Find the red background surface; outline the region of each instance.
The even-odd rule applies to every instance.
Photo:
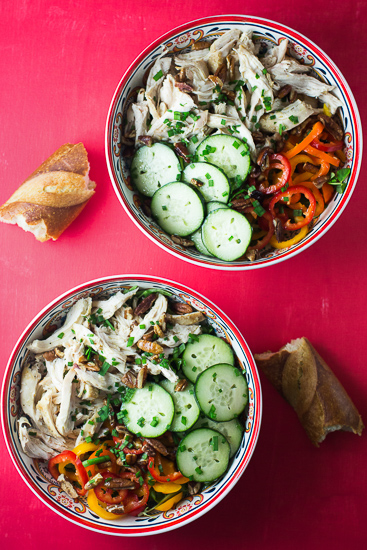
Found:
[[[97,193],[83,213],[57,242],[40,243],[17,227],[0,225],[0,284],[0,367],[3,371],[14,343],[28,322],[49,301],[75,285],[100,276],[137,272],[168,277],[199,290],[225,311],[239,327],[254,352],[277,349],[292,338],[306,335],[329,363],[347,389],[367,422],[367,372],[365,363],[367,239],[365,229],[365,162],[351,203],[331,231],[303,254],[276,266],[245,273],[217,272],[189,265],[165,253],[142,235],[122,210],[110,184],[104,156],[104,129],[109,103],[120,77],[135,56],[159,35],[191,19],[228,12],[264,16],[290,26],[309,37],[329,54],[345,75],[355,95],[363,120],[367,111],[365,92],[367,82],[365,54],[367,47],[365,28],[367,2],[363,0],[346,2],[310,0],[306,3],[233,0],[227,7],[220,1],[187,0],[179,4],[172,1],[65,0],[0,1],[0,93],[1,115],[0,148],[0,203],[4,202],[29,174],[64,142],[83,142],[89,153],[92,179],[97,182]],[[235,489],[213,510],[192,524],[166,534],[140,539],[119,539],[89,532],[62,519],[43,505],[24,484],[12,464],[2,439],[0,447],[1,480],[0,487],[0,536],[5,550],[18,548],[63,550],[71,545],[81,550],[92,548],[171,549],[222,548],[255,549],[366,548],[367,431],[361,438],[348,433],[331,434],[318,450],[311,445],[292,411],[262,376],[264,401],[263,421],[259,441],[250,465]]]

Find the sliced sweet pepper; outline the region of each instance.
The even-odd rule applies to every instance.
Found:
[[[285,156],[289,159],[291,159],[302,151],[306,151],[306,147],[312,142],[314,138],[321,134],[324,129],[322,122],[316,122],[311,130],[303,140],[292,148],[289,151],[285,152]]]
[[[161,511],[167,511],[171,509],[174,505],[182,499],[183,493],[181,492],[176,495],[162,504],[156,506],[155,509]]]
[[[311,222],[314,216],[316,208],[316,201],[314,196],[310,190],[306,187],[301,185],[291,187],[284,192],[278,192],[273,198],[270,203],[269,208],[271,213],[274,218],[278,216],[275,211],[275,206],[280,200],[283,205],[289,203],[292,196],[296,193],[300,193],[304,195],[309,202],[309,205],[307,209],[304,213],[304,218],[300,219],[296,223],[292,223],[291,220],[287,220],[284,225],[285,229],[290,230],[297,230]]]
[[[290,239],[286,241],[278,242],[275,236],[275,235],[271,238],[270,243],[273,248],[280,249],[287,248],[299,242],[300,241],[307,235],[308,231],[308,226],[304,226],[297,235]]]
[[[169,482],[176,480],[182,477],[183,477],[181,473],[182,472],[177,471],[167,475],[160,475],[155,469],[154,463],[154,459],[153,457],[149,457],[148,465],[148,469],[153,478],[157,481],[162,483]]]
[[[81,461],[74,452],[67,450],[50,459],[48,463],[48,469],[51,475],[57,480],[60,474],[58,466],[61,464],[65,465],[68,464],[72,464],[75,468],[76,481],[77,481],[81,488],[75,487],[76,491],[80,496],[84,496],[87,492],[84,487],[88,481],[88,476],[86,470],[83,465]],[[67,473],[64,469],[64,474]]]
[[[288,183],[291,173],[291,166],[289,160],[282,154],[279,153],[269,154],[270,167],[269,170],[275,168],[282,170],[281,174],[278,177],[278,181],[274,184],[267,187],[264,184],[264,182],[260,183],[259,191],[266,194],[272,194],[278,191]]]
[[[87,502],[90,509],[100,517],[104,519],[108,519],[112,520],[121,518],[124,514],[119,515],[109,512],[102,506],[97,497],[93,489],[88,491]]]

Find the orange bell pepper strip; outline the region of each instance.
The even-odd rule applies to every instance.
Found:
[[[305,151],[305,149],[317,136],[321,134],[324,129],[324,127],[321,122],[317,121],[309,133],[303,140],[290,150],[284,153],[287,158],[291,159],[302,151]]]
[[[309,163],[314,164],[313,159],[308,155],[302,153],[298,155],[297,155],[291,159],[290,158],[291,171],[291,175],[293,175],[298,164]]]
[[[327,203],[329,202],[333,195],[335,190],[335,188],[331,185],[327,183],[322,186],[322,193],[324,198],[324,202]]]
[[[330,169],[330,164],[323,159],[319,159],[320,163],[321,162],[319,170],[317,173],[312,175],[311,180],[312,181],[318,178],[327,174],[329,174],[328,173]]]
[[[318,158],[323,160],[328,163],[333,165],[334,166],[339,166],[340,162],[340,160],[329,154],[322,151],[320,151],[316,149],[310,145],[307,145],[304,150],[308,153]]]

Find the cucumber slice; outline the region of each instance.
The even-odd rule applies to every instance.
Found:
[[[152,214],[162,229],[171,235],[186,236],[195,232],[201,225],[203,221],[205,213],[205,203],[201,196],[194,187],[185,183],[177,182],[167,184],[155,192],[151,204],[151,208]]]
[[[124,412],[124,423],[130,432],[136,434],[140,434],[144,437],[157,437],[161,435],[170,428],[174,414],[174,404],[171,395],[159,385],[154,383],[148,383],[141,389],[136,389],[130,401],[122,405],[122,412]]]
[[[230,447],[225,437],[218,432],[211,429],[198,429],[189,433],[181,442],[177,451],[176,459],[179,470],[183,475],[197,482],[209,482],[213,481],[222,475],[227,470],[229,459]]]
[[[183,359],[183,365],[182,369],[186,378],[193,382],[195,382],[198,376],[206,369],[213,365],[220,363],[224,363],[234,365],[234,357],[232,349],[229,344],[218,337],[208,334],[202,334],[198,336],[198,341],[187,344],[182,357]]]
[[[212,211],[205,220],[202,227],[202,237],[205,247],[215,256],[225,261],[233,261],[243,256],[250,243],[252,234],[252,228],[245,216],[229,208],[227,209],[221,209]]]
[[[248,386],[245,378],[237,367],[226,364],[217,364],[209,368],[200,374],[195,385],[195,395],[199,405],[204,414],[214,421],[223,422],[229,421],[237,417],[245,408],[248,402]]]
[[[181,166],[178,158],[171,148],[161,143],[154,143],[151,147],[143,146],[137,150],[132,161],[131,168],[131,177],[133,183],[141,194],[149,197],[153,196],[156,190],[168,183],[174,181],[181,179]]]
[[[171,431],[178,432],[186,431],[193,426],[199,417],[200,411],[195,398],[193,384],[189,383],[187,387],[182,391],[175,391],[176,384],[173,383],[168,380],[164,380],[161,385],[171,396],[173,400],[175,412],[171,426]]]
[[[217,201],[211,201],[206,204],[207,214],[207,215],[213,211],[215,210],[227,208],[228,209],[229,207],[225,204],[221,202]]]
[[[201,253],[209,256],[213,255],[208,251],[203,243],[202,239],[201,228],[199,228],[196,232],[192,234],[190,238],[195,244],[196,249]]]
[[[206,202],[216,200],[225,203],[227,203],[229,199],[230,189],[230,185],[228,180],[224,173],[218,168],[206,162],[195,162],[187,166],[183,172],[182,176],[184,182],[191,183],[192,179],[199,180],[203,185],[197,189],[203,196]]]
[[[213,429],[224,435],[228,442],[230,446],[230,458],[235,455],[241,443],[243,435],[244,428],[240,422],[236,419],[226,422],[215,422],[206,417],[200,416],[193,429],[208,427],[207,428]]]
[[[217,134],[208,137],[201,143],[197,149],[197,154],[199,159],[210,163],[222,169],[231,182],[231,184],[233,179],[233,187],[239,186],[246,178],[250,170],[250,156],[248,146],[238,138],[223,134]]]

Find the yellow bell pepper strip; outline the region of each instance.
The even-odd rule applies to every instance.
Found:
[[[73,449],[73,452],[79,457],[89,452],[93,452],[99,448],[99,445],[98,445],[94,443],[87,443],[85,442],[80,444]]]
[[[273,217],[277,217],[275,210],[275,206],[279,201],[283,204],[287,205],[290,201],[291,196],[296,193],[302,193],[309,202],[309,206],[304,214],[304,219],[303,217],[296,221],[296,223],[293,223],[288,219],[284,225],[284,228],[288,230],[297,230],[311,222],[314,216],[316,208],[316,201],[314,196],[310,190],[307,187],[299,185],[299,186],[290,187],[284,192],[278,192],[272,199],[269,205],[270,212]]]
[[[174,505],[182,499],[183,493],[181,492],[176,495],[162,504],[155,507],[156,510],[163,511],[167,511],[171,509]]]
[[[310,145],[307,145],[307,147],[305,147],[304,151],[318,158],[323,160],[328,163],[333,165],[334,166],[338,167],[340,163],[339,159],[329,154],[322,151],[320,151],[316,149]]]
[[[84,496],[87,492],[84,487],[88,481],[88,476],[86,471],[82,463],[75,453],[67,450],[57,455],[49,460],[48,465],[48,469],[51,475],[57,480],[60,474],[58,466],[61,464],[72,464],[75,468],[75,472],[77,477],[77,481],[81,488],[75,487],[76,491],[80,496]]]
[[[91,510],[103,519],[109,519],[111,520],[118,519],[124,516],[125,514],[118,515],[107,511],[100,503],[97,498],[95,494],[93,489],[88,491],[87,501],[88,505]]]
[[[327,203],[328,203],[333,195],[335,190],[333,186],[327,183],[325,183],[322,187],[322,193],[324,198],[324,202]]]
[[[313,139],[320,135],[324,129],[324,127],[321,122],[317,121],[307,136],[299,143],[294,147],[288,151],[284,153],[287,158],[291,159],[302,151],[306,151],[306,147],[313,141]]]
[[[312,182],[306,182],[306,181],[301,184],[311,190],[315,198],[317,203],[315,212],[314,216],[317,217],[324,211],[325,204],[324,206],[324,200],[322,195]]]
[[[303,239],[306,235],[308,232],[308,226],[304,226],[296,236],[286,241],[278,242],[274,234],[272,238],[271,237],[270,243],[272,247],[278,249],[282,249],[287,248],[297,243]]]
[[[158,482],[153,485],[153,489],[157,492],[165,494],[176,493],[178,490],[177,484],[173,482],[169,482],[163,483]]]

